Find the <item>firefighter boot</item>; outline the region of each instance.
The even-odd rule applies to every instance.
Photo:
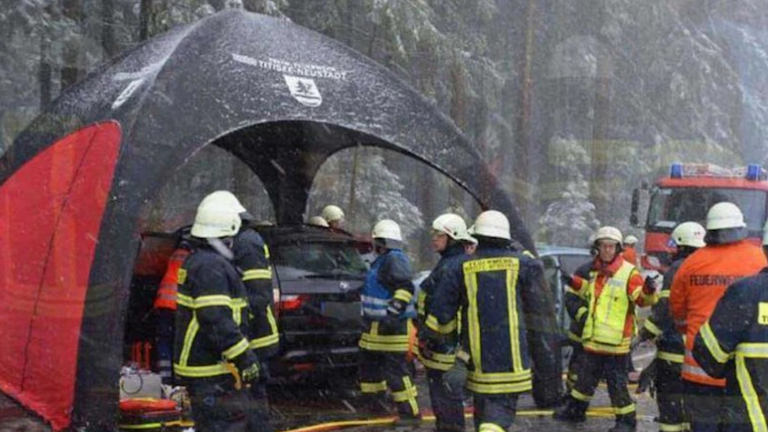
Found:
[[[636,430],[637,422],[634,413],[630,415],[620,415],[616,417],[616,422],[615,426],[611,428],[608,432],[635,432]]]
[[[563,405],[562,405],[555,410],[553,414],[553,419],[564,422],[575,423],[580,423],[586,421],[586,411],[588,403],[577,400],[570,396],[567,396]]]

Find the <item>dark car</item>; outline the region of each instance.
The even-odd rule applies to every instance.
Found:
[[[307,225],[258,227],[258,231],[269,246],[276,280],[275,296],[281,340],[280,354],[272,366],[276,375],[298,377],[343,368],[353,368],[357,365],[358,344],[362,327],[360,303],[360,292],[368,266],[361,253],[370,248],[370,243],[358,239],[347,233]]]
[[[565,288],[560,276],[564,274],[573,274],[579,266],[591,261],[592,257],[588,249],[537,244],[536,247],[543,264],[545,277],[552,292],[555,303],[555,310],[560,331],[563,349],[563,365],[567,365],[570,356],[571,350],[568,344],[567,334],[570,323],[570,319],[564,304],[564,292]]]
[[[368,266],[362,255],[371,249],[370,241],[362,240],[344,232],[308,225],[264,226],[256,228],[268,245],[274,272],[274,298],[280,336],[280,352],[271,364],[272,374],[277,378],[297,379],[331,370],[356,367],[361,325],[360,292]],[[156,349],[145,349],[155,341],[153,302],[169,258],[186,227],[174,233],[143,233],[132,282],[125,342],[126,360],[136,360],[136,344],[154,360]],[[142,366],[155,363],[144,356],[140,362]]]

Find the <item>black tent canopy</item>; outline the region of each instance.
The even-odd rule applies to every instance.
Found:
[[[143,208],[186,160],[205,145],[215,144],[231,152],[248,165],[263,182],[273,204],[278,223],[301,222],[314,176],[323,162],[335,152],[357,145],[382,147],[416,158],[440,171],[467,190],[485,208],[499,209],[510,217],[514,237],[533,250],[532,243],[508,197],[501,191],[473,146],[445,116],[387,70],[349,48],[289,22],[232,9],[164,34],[129,52],[64,93],[16,141],[0,161],[0,200],[26,193],[39,194],[39,203],[50,203],[51,226],[39,234],[21,222],[41,210],[20,203],[0,217],[9,219],[7,232],[18,232],[29,243],[40,237],[40,249],[49,252],[34,263],[38,268],[15,266],[0,291],[0,298],[22,288],[15,282],[39,271],[47,276],[24,286],[32,306],[20,313],[0,303],[0,317],[18,325],[18,335],[0,334],[1,341],[23,345],[17,338],[40,340],[39,348],[27,348],[18,364],[0,354],[0,388],[42,414],[57,427],[111,425],[117,397],[116,374],[121,365],[121,346],[133,260],[139,239],[136,227]],[[48,378],[71,393],[49,398],[41,388],[31,385],[36,357],[58,356],[65,365],[63,372]],[[46,304],[82,305],[73,314],[62,317],[58,335],[47,334],[41,326]],[[64,238],[91,252],[77,257],[78,271],[54,265],[65,249]],[[22,247],[0,251],[0,259],[13,263],[25,261]],[[87,178],[99,172],[104,184],[92,190]],[[61,160],[65,160],[70,177],[60,175]],[[34,173],[35,164],[47,166],[45,174]],[[72,290],[64,297],[49,297],[66,289]],[[16,374],[26,377],[17,383],[9,377]],[[93,213],[91,226],[81,222]],[[83,204],[65,194],[83,197]]]

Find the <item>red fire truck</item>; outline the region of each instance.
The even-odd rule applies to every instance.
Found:
[[[729,169],[710,164],[693,164],[673,163],[670,168],[669,175],[659,178],[653,186],[635,190],[632,197],[631,222],[634,226],[645,229],[645,239],[642,265],[645,269],[656,270],[664,270],[670,263],[674,246],[669,239],[672,231],[680,222],[695,221],[704,225],[708,208],[717,203],[727,201],[738,205],[744,214],[749,238],[759,244],[762,236],[762,229],[765,222],[768,198],[768,177],[762,167],[758,165]],[[639,221],[638,212],[642,190],[650,194],[648,204],[647,218],[644,224]]]

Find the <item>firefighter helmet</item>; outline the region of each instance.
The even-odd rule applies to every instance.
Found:
[[[198,207],[194,223],[191,230],[191,235],[200,238],[213,239],[234,236],[238,231],[242,223],[238,210],[232,204],[231,198],[223,194],[218,194],[215,192],[204,199]],[[216,194],[216,196],[210,196]]]
[[[704,239],[706,234],[704,227],[695,222],[684,222],[677,226],[673,231],[671,235],[672,239],[678,247],[682,246],[686,246],[698,248],[706,246]]]
[[[510,227],[509,221],[503,213],[495,210],[490,210],[483,212],[476,218],[475,223],[469,230],[470,235],[476,235],[511,240]]]
[[[344,219],[345,215],[341,208],[335,205],[327,205],[322,209],[321,215],[325,221],[329,223],[335,221]]]
[[[633,235],[629,235],[625,237],[623,243],[625,245],[633,245],[637,243],[638,242],[638,238]]]
[[[401,243],[402,239],[401,231],[399,225],[395,221],[388,219],[383,219],[378,222],[373,228],[372,233],[372,238],[377,239],[393,240]]]
[[[220,190],[212,193],[203,198],[199,206],[201,206],[208,201],[215,201],[219,205],[226,205],[231,207],[244,221],[252,221],[256,219],[247,210],[233,193],[225,190]]]
[[[329,225],[325,219],[321,216],[313,216],[309,218],[308,223],[310,225],[329,228]]]
[[[593,243],[595,244],[601,240],[611,240],[617,242],[620,247],[623,243],[623,239],[622,234],[619,229],[611,226],[603,226],[598,229],[593,237]]]
[[[743,214],[739,207],[732,203],[728,202],[721,202],[712,206],[707,213],[706,227],[707,231],[714,230],[742,228],[746,227]]]
[[[438,216],[432,223],[432,228],[434,231],[444,233],[454,240],[461,241],[466,241],[476,243],[476,240],[468,234],[466,224],[463,218],[453,213],[449,213]]]

